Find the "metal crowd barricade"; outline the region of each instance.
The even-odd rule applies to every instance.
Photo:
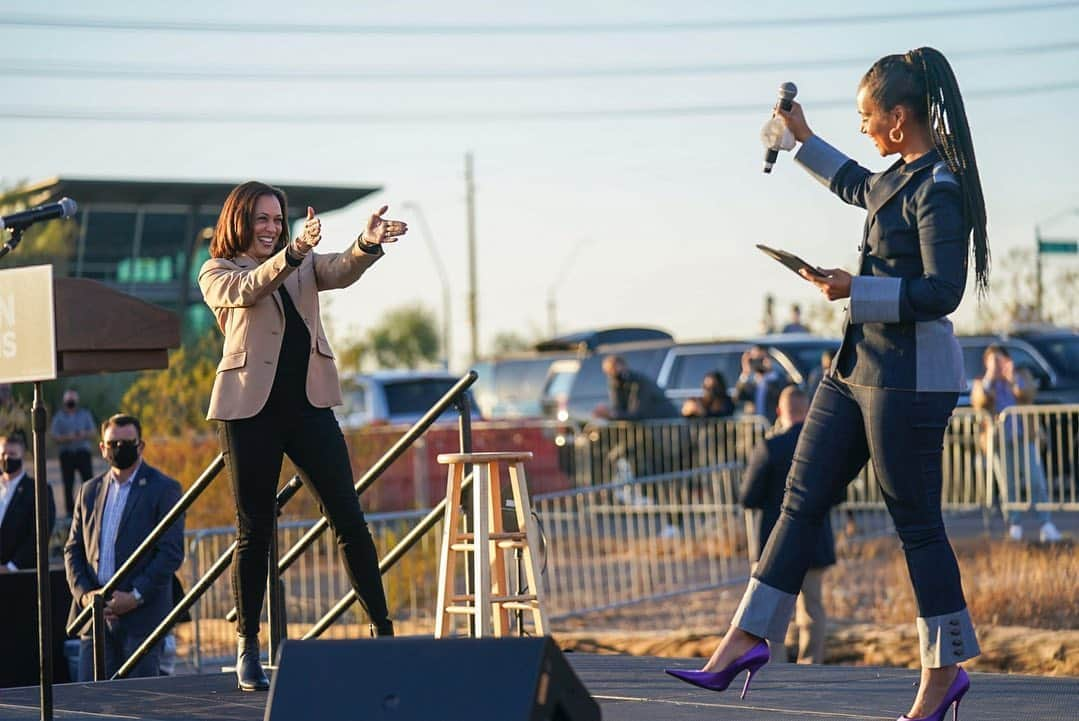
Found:
[[[985,479],[987,504],[997,497],[1003,512],[1028,510],[1063,511],[1079,511],[1079,490],[1077,480],[1079,465],[1079,404],[1014,406],[1006,409],[997,416],[986,438],[987,469]]]
[[[570,435],[566,442],[573,447],[573,473],[576,487],[596,486],[623,481],[633,477],[648,477],[685,471],[727,463],[746,463],[756,443],[762,439],[770,426],[762,416],[751,415],[729,418],[629,422],[623,421],[590,425]]]
[[[744,580],[749,569],[745,557],[745,532],[737,499],[740,464],[732,463],[616,482],[533,497],[533,507],[545,539],[545,574],[550,617],[554,620],[709,589]]]

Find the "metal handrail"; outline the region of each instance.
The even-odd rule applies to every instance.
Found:
[[[216,477],[224,467],[224,456],[219,453],[213,462],[206,468],[202,474],[136,549],[131,555],[102,587],[100,594],[106,597],[115,591],[121,580],[150,552],[160,539],[173,524],[194,502]],[[80,632],[85,625],[91,618],[93,611],[91,606],[86,606],[66,629],[68,635],[73,636]],[[96,645],[99,634],[95,631],[94,636]]]
[[[466,375],[461,377],[395,444],[353,485],[357,494],[362,494],[369,487],[419,438],[427,431],[450,406],[458,404],[458,399],[464,397],[464,393],[478,378],[478,374],[472,369]],[[278,575],[284,573],[319,537],[330,524],[324,515],[280,559],[277,566]],[[462,404],[466,412],[462,414],[462,434],[466,433],[465,428],[470,429],[470,422],[466,427],[467,404]],[[226,620],[233,621],[237,618],[237,610],[234,606],[226,615]]]

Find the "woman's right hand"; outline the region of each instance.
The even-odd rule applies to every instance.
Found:
[[[787,127],[798,142],[803,143],[813,135],[812,131],[809,127],[805,118],[802,106],[797,102],[792,101],[792,108],[789,112],[777,107],[774,114],[783,119]]]
[[[303,230],[299,237],[294,239],[294,246],[297,253],[302,256],[306,254],[321,241],[321,220],[316,216],[313,208],[309,206],[307,210],[307,216]]]

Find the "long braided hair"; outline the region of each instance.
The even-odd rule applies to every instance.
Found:
[[[859,86],[868,90],[875,103],[886,112],[900,105],[909,108],[917,118],[928,125],[935,148],[960,181],[966,219],[973,229],[973,258],[979,295],[985,294],[988,286],[990,260],[985,204],[970,130],[962,98],[955,75],[944,55],[934,48],[922,47],[901,55],[888,55],[876,61],[863,77]]]

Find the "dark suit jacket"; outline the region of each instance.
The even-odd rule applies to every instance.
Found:
[[[962,354],[947,316],[958,307],[965,288],[970,223],[965,219],[960,181],[934,149],[909,164],[900,160],[881,173],[872,173],[816,136],[807,139],[795,159],[840,198],[867,211],[858,272],[852,283],[843,342],[830,371],[855,385],[903,390],[962,392],[966,386]]]
[[[129,592],[136,587],[143,597],[143,605],[120,617],[119,622],[132,636],[146,636],[154,629],[173,607],[172,577],[183,561],[183,521],[182,517],[169,528],[152,551],[119,584],[118,589]],[[64,549],[66,573],[73,599],[69,623],[81,612],[83,595],[102,586],[96,575],[100,554],[101,523],[105,505],[106,472],[83,485],[76,501],[70,533]],[[132,480],[132,485],[121,518],[115,547],[116,569],[120,567],[180,498],[181,490],[179,483],[143,462]],[[83,631],[88,635],[90,628],[88,624]]]
[[[670,418],[679,417],[679,412],[656,383],[646,376],[634,370],[628,370],[622,379],[609,379],[608,388],[610,403],[610,419],[631,421]]]
[[[753,560],[758,560],[773,528],[778,520],[788,475],[802,425],[796,424],[786,431],[765,440],[756,447],[744,474],[740,492],[741,502],[744,507],[761,510],[757,532],[758,547],[749,549]],[[821,568],[836,564],[834,539],[829,519],[825,517],[814,544],[810,568]],[[837,498],[835,504],[843,499]]]
[[[27,474],[20,481],[9,504],[0,527],[0,566],[12,562],[20,569],[36,569],[36,537],[35,480]],[[50,534],[54,526],[56,513],[52,493],[47,493],[48,501],[48,527]]]

